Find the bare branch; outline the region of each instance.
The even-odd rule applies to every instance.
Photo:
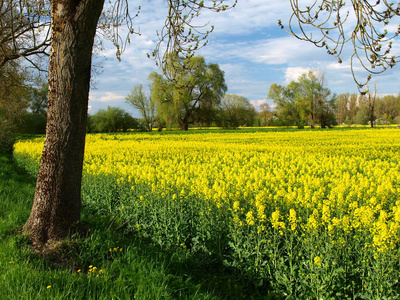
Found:
[[[0,0],[0,69],[8,62],[22,57],[41,56],[47,56],[51,38],[50,33],[50,0]],[[28,61],[32,61],[30,58]]]
[[[167,78],[172,79],[175,73],[168,71],[172,69],[167,65],[173,64],[172,60],[179,56],[189,58],[194,56],[195,51],[203,47],[207,44],[208,35],[214,30],[214,26],[208,26],[208,23],[200,26],[193,25],[193,20],[200,16],[202,9],[206,9],[215,12],[225,11],[236,6],[238,0],[232,0],[228,6],[224,0],[216,1],[180,0],[168,0],[169,10],[168,16],[161,31],[157,33],[159,38],[158,44],[152,54],[147,55],[155,60],[157,65],[162,68],[163,72]]]
[[[118,60],[122,59],[121,58],[121,54],[125,51],[126,47],[130,42],[130,35],[135,34],[140,35],[140,31],[135,30],[134,21],[139,15],[142,8],[139,6],[135,15],[131,16],[130,12],[128,0],[118,0],[111,3],[110,1],[110,6],[104,10],[100,19],[98,26],[98,28],[102,30],[106,37],[112,41],[114,45],[117,49],[116,54]],[[121,32],[121,27],[126,30]]]
[[[375,4],[371,4],[372,1],[362,0],[351,0],[352,7],[347,6],[343,0],[314,0],[310,5],[302,6],[299,0],[290,0],[291,7],[293,12],[289,20],[287,31],[282,24],[282,20],[278,20],[278,24],[289,33],[301,40],[304,40],[312,43],[318,47],[326,48],[327,53],[337,58],[340,64],[342,61],[341,57],[345,44],[350,43],[353,49],[353,53],[350,59],[352,75],[360,90],[370,81],[371,75],[363,82],[358,81],[354,71],[356,64],[359,64],[371,74],[379,74],[394,66],[400,59],[400,55],[391,55],[392,45],[393,40],[400,34],[400,25],[396,31],[389,33],[388,26],[396,17],[400,16],[400,3],[396,5],[385,0],[377,0]],[[351,13],[355,20],[355,24],[348,24],[352,26],[352,30],[345,29],[344,25],[349,23],[351,18],[349,18]],[[310,30],[316,30],[316,34],[314,37]]]

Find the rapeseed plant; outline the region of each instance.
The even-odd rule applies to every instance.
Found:
[[[398,257],[400,238],[400,132],[394,129],[372,130],[357,130],[232,133],[213,133],[182,135],[177,134],[159,135],[152,134],[118,135],[104,134],[88,135],[85,155],[84,176],[87,191],[99,189],[91,205],[108,212],[118,211],[131,229],[165,247],[177,247],[186,251],[220,252],[217,256],[233,255],[225,261],[254,277],[262,277],[278,287],[287,286],[286,292],[293,291],[293,284],[308,286],[302,281],[308,272],[322,282],[334,282],[339,285],[349,279],[368,281],[371,268],[385,262],[382,257]],[[40,158],[42,139],[20,141],[15,146],[15,158],[30,169],[36,168]],[[283,279],[288,273],[295,283]],[[351,298],[358,298],[347,291],[342,292]],[[354,275],[351,270],[361,270],[362,274]],[[109,248],[111,254],[123,249]],[[364,290],[362,297],[374,294]],[[112,189],[101,188],[105,183]],[[273,274],[286,274],[279,278]],[[334,297],[333,287],[329,297]],[[400,276],[399,271],[392,276]]]

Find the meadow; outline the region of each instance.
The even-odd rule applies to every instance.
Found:
[[[84,210],[83,220],[105,220],[96,233],[101,234],[112,228],[114,234],[123,237],[123,245],[109,245],[98,240],[89,252],[82,250],[72,268],[77,281],[85,279],[117,276],[114,263],[124,261],[133,254],[137,256],[143,242],[153,253],[166,253],[170,263],[205,269],[214,281],[226,280],[227,291],[210,283],[185,287],[184,297],[195,299],[218,298],[235,299],[227,290],[234,291],[238,299],[243,299],[246,286],[249,299],[397,299],[400,294],[400,257],[399,253],[400,231],[400,130],[392,128],[382,129],[355,129],[312,130],[293,130],[193,131],[189,133],[164,132],[141,133],[97,134],[87,136],[82,195]],[[37,170],[44,138],[22,139],[15,145],[14,160],[34,177]],[[4,261],[0,266],[0,274],[9,267]],[[184,274],[180,274],[178,288],[182,288]],[[205,285],[209,288],[205,296],[201,294]],[[127,272],[123,282],[127,284],[130,278]],[[68,282],[73,286],[75,281],[71,278]],[[168,280],[154,286],[163,286]],[[78,271],[86,276],[76,276]],[[216,269],[225,270],[221,274]]]

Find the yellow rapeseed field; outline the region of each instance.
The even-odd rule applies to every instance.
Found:
[[[285,248],[285,255],[293,255],[287,245],[302,245],[297,254],[307,258],[312,268],[327,268],[340,258],[328,258],[331,249],[350,249],[356,247],[374,258],[361,258],[369,265],[384,255],[397,255],[400,238],[400,129],[354,129],[350,130],[243,132],[198,132],[187,134],[132,133],[128,134],[96,134],[87,136],[84,172],[86,178],[113,178],[115,185],[124,187],[126,196],[131,199],[121,200],[116,209],[126,215],[134,211],[133,206],[145,203],[147,208],[157,206],[163,198],[170,202],[191,203],[192,199],[203,202],[195,207],[200,220],[197,227],[217,222],[200,218],[209,211],[216,212],[212,218],[225,218],[223,225],[228,227],[226,235],[232,252],[231,264],[242,268],[251,261],[253,273],[268,276],[262,268],[264,261],[271,261],[273,256],[267,249],[274,245],[279,249]],[[15,156],[26,165],[38,165],[43,139],[19,141],[15,146]],[[151,228],[137,215],[134,221],[136,227]],[[188,245],[188,239],[180,237],[176,239],[175,245]],[[142,186],[148,187],[145,193]],[[297,276],[302,275],[298,269]]]

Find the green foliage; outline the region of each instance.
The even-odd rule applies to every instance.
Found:
[[[272,84],[268,94],[268,98],[272,99],[276,105],[277,116],[284,122],[290,125],[294,125],[300,128],[304,128],[305,122],[302,118],[300,112],[301,111],[300,106],[296,98],[296,93],[298,86],[297,82],[293,82],[287,86],[289,87],[284,87],[276,84]]]
[[[0,129],[1,127],[0,136],[0,153],[12,153],[13,147],[15,140],[14,126],[11,124],[10,126],[7,121],[3,119],[2,121],[0,118]]]
[[[18,64],[14,63],[10,63],[2,68],[0,74],[0,152],[11,152],[15,137],[15,133],[17,129],[17,122],[20,121],[22,115],[26,112],[27,104],[25,98],[27,91],[24,85],[25,78]]]
[[[375,114],[376,118],[380,120],[381,123],[389,123],[389,124],[393,123],[396,118],[400,115],[400,97],[396,97],[392,95],[387,95],[380,98],[377,98],[375,102]]]
[[[48,86],[48,82],[46,81],[41,84],[39,88],[37,87],[30,87],[28,91],[27,100],[29,103],[29,107],[30,111],[34,114],[45,114],[47,109],[47,102]]]
[[[353,120],[354,124],[364,125],[368,125],[369,119],[369,113],[368,109],[364,107],[364,108],[358,110]]]
[[[128,129],[133,129],[138,127],[137,121],[121,108],[108,106],[106,110],[105,109],[101,109],[95,114],[89,118],[89,131],[94,132],[110,132],[125,131]]]
[[[45,133],[47,117],[45,112],[39,113],[27,112],[22,116],[17,125],[18,129],[17,128],[18,133],[23,134],[43,134]]]
[[[272,113],[270,108],[268,104],[266,103],[264,103],[260,105],[260,111],[258,114],[258,115],[260,122],[260,126],[273,126],[274,124],[274,114]]]
[[[187,130],[190,124],[196,122],[210,124],[215,114],[215,108],[220,102],[222,96],[227,89],[224,77],[224,73],[217,64],[206,64],[204,58],[199,56],[184,58],[170,56],[169,71],[174,73],[172,81],[156,73],[152,73],[149,78],[152,82],[152,97],[156,103],[157,107],[159,122],[162,126],[170,127],[176,123],[182,130]]]
[[[277,106],[277,113],[280,118],[286,120],[299,128],[303,128],[307,124],[313,129],[317,124],[323,128],[336,124],[334,113],[335,111],[335,96],[332,97],[330,90],[324,87],[324,75],[311,72],[301,75],[297,81],[293,81],[286,87],[275,84],[272,85],[268,94],[268,98],[272,98]]]
[[[254,107],[247,98],[234,94],[230,95],[224,95],[221,101],[220,106],[220,117],[218,121],[222,123],[223,127],[230,128],[236,128],[240,126],[252,126],[255,120],[256,112]]]
[[[337,103],[336,118],[338,123],[342,125],[344,123],[349,125],[354,124],[367,125],[371,118],[371,114],[370,110],[373,103],[373,121],[380,125],[387,125],[395,123],[400,114],[400,96],[387,95],[382,97],[376,97],[371,104],[372,99],[368,99],[368,94],[363,96],[364,95],[348,94],[338,94]]]
[[[27,92],[26,99],[28,106],[28,111],[24,113],[18,123],[18,133],[25,134],[45,134],[47,115],[47,105],[48,83],[47,81],[42,81],[39,87],[32,86],[27,88]]]

